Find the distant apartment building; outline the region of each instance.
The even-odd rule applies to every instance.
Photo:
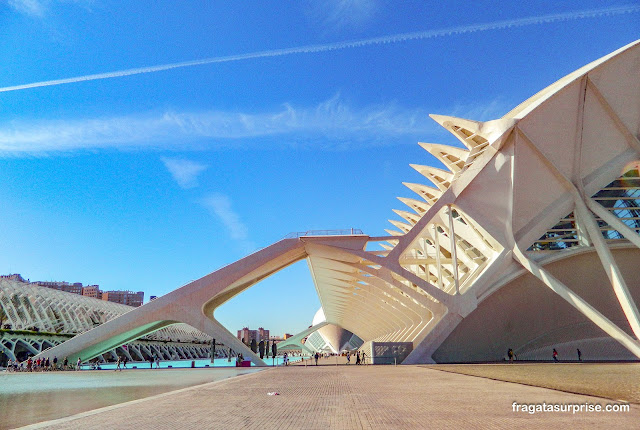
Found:
[[[251,340],[255,340],[257,344],[261,341],[269,341],[269,330],[266,330],[261,327],[257,330],[251,330],[247,327],[245,327],[241,330],[238,330],[237,334],[237,338],[247,345],[251,344]]]
[[[23,278],[20,274],[10,274],[8,275],[0,275],[0,279],[6,279],[11,281],[24,282],[29,282]]]
[[[107,301],[123,304],[135,307],[139,307],[143,304],[144,296],[144,292],[140,291],[139,292],[125,291],[117,290],[119,291],[102,291],[102,300]]]
[[[91,285],[89,286],[83,287],[82,291],[82,295],[84,296],[91,297],[97,299],[102,299],[102,291],[100,290],[98,285]]]
[[[31,284],[53,289],[66,292],[75,294],[82,295],[82,290],[83,286],[82,283],[71,283],[63,281],[35,281],[30,283]]]
[[[286,333],[283,335],[283,339],[285,340],[291,337],[293,337],[293,335],[288,333]]]
[[[83,284],[81,283],[72,283],[74,284],[70,284],[65,291],[70,292],[74,294],[82,295],[83,288]]]
[[[79,295],[136,307],[142,306],[144,298],[144,292],[120,291],[101,291],[98,285],[89,285],[85,286],[81,283],[71,283],[64,281],[37,281],[31,282],[25,279],[19,274],[12,274],[8,275],[0,275],[0,279],[5,279],[39,286]]]

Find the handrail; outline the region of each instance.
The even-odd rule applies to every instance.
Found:
[[[361,229],[349,228],[351,229],[329,230],[311,230],[303,232],[293,232],[286,235],[283,239],[291,239],[303,237],[308,236],[337,236],[360,235],[364,235]]]

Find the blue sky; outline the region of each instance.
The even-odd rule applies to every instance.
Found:
[[[369,235],[383,235],[394,208],[404,209],[396,197],[415,197],[401,182],[426,182],[408,163],[438,165],[416,142],[457,143],[427,116],[434,113],[484,120],[496,119],[538,91],[577,68],[639,38],[640,4],[629,1],[450,1],[446,2],[359,0],[276,2],[176,2],[81,0],[7,0],[0,5],[0,273],[21,273],[32,280],[65,280],[161,295],[294,232],[316,229],[360,228]],[[306,329],[319,305],[305,261],[272,277],[221,307],[215,314],[230,330],[262,325],[278,334]],[[203,64],[174,67],[178,63],[201,60]],[[134,75],[118,72],[140,68]],[[67,83],[48,82],[75,77]],[[9,90],[30,83],[31,88]],[[110,76],[85,77],[113,72]]]

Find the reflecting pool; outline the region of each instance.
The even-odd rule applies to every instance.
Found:
[[[189,369],[132,369],[128,365],[129,369],[119,372],[103,370],[99,371],[83,371],[29,372],[11,373],[0,371],[0,429],[8,429],[44,421],[60,418],[95,409],[159,394],[179,389],[257,372],[265,368],[251,368],[217,367]]]
[[[235,357],[230,360],[226,358],[216,358],[213,363],[208,359],[184,360],[160,361],[159,366],[161,369],[176,368],[184,368],[231,367],[236,367]],[[149,369],[151,366],[151,362],[127,362],[127,369]],[[283,357],[279,356],[275,358],[265,358],[264,361],[270,366],[280,366],[283,362]],[[116,363],[109,363],[107,364],[99,364],[99,368],[103,370],[112,370],[116,368]],[[80,367],[84,370],[96,369],[94,365],[85,364]],[[296,357],[289,357],[290,362],[300,361],[302,357],[298,356]],[[152,365],[154,369],[157,367],[155,361]]]

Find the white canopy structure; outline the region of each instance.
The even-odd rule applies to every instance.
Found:
[[[550,358],[551,348],[557,348],[562,359],[581,347],[585,358],[640,358],[640,315],[638,311],[640,246],[640,42],[635,42],[568,75],[526,101],[498,120],[481,122],[432,114],[432,118],[458,138],[463,147],[421,143],[423,148],[442,162],[441,168],[412,164],[432,185],[406,183],[417,196],[399,199],[408,208],[394,211],[402,220],[393,220],[389,236],[371,237],[361,234],[318,235],[308,234],[283,240],[106,323],[59,346],[59,355],[95,354],[175,322],[185,322],[236,348],[259,365],[263,363],[214,319],[215,308],[276,271],[306,258],[328,323],[350,331],[363,339],[375,363],[376,345],[403,345],[404,363],[502,360],[509,347],[521,358]]]
[[[0,365],[7,360],[21,360],[30,355],[34,355],[67,341],[75,335],[81,333],[132,310],[131,306],[106,301],[43,287],[10,279],[0,279],[0,305],[3,313],[0,319],[4,328],[11,328],[0,334]],[[205,358],[209,356],[211,337],[185,324],[176,324],[154,332],[123,347],[119,344],[116,349],[104,352],[98,360],[117,359],[117,355],[125,357],[132,361],[146,361],[156,356],[164,360]]]

